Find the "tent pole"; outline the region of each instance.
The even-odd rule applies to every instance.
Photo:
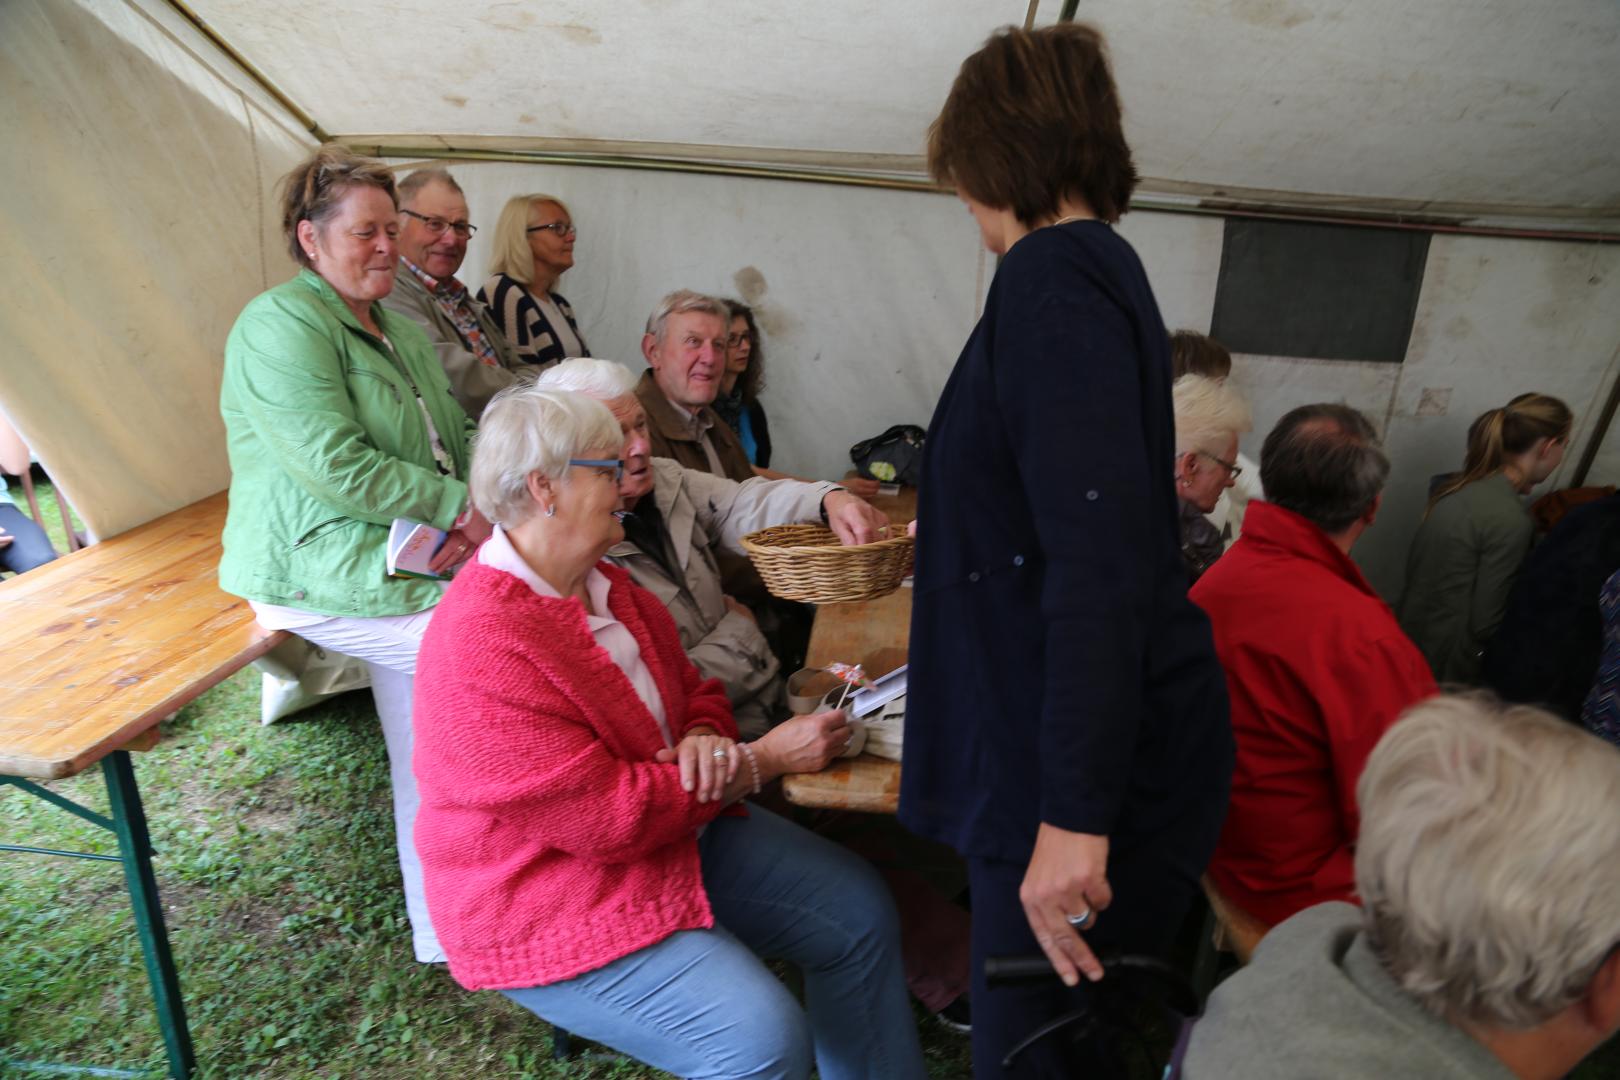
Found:
[[[334,137],[356,152],[382,158],[512,163],[632,169],[822,183],[951,195],[951,191],[926,178],[876,174],[842,170],[761,166],[645,155],[556,151],[408,146],[394,146],[367,141],[365,137]],[[1203,216],[1257,218],[1308,223],[1420,231],[1438,234],[1593,243],[1620,243],[1620,231],[1592,231],[1461,224],[1420,217],[1389,216],[1328,210],[1306,210],[1225,199],[1212,203],[1185,196],[1163,196],[1141,192],[1131,199],[1130,210]]]
[[[325,131],[316,120],[291,100],[260,71],[240,54],[217,32],[182,0],[165,0],[169,7],[184,19],[233,62],[255,83],[283,107],[314,137],[322,144],[332,141],[330,134]]]
[[[1079,0],[1064,0],[1059,16],[1058,22],[1069,22],[1074,19],[1078,6]]]
[[[1580,460],[1570,486],[1579,488],[1584,485],[1592,466],[1604,440],[1607,436],[1617,410],[1620,406],[1620,376],[1617,376],[1611,387],[1601,412],[1592,432],[1588,437]]]

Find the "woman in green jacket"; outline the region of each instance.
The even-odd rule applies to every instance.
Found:
[[[423,963],[443,959],[422,898],[421,872],[411,835],[418,801],[411,766],[411,692],[418,644],[443,590],[440,581],[389,576],[386,566],[387,537],[396,517],[426,523],[450,532],[433,565],[439,571],[464,561],[490,529],[468,502],[466,481],[473,424],[457,404],[429,341],[414,324],[377,303],[392,290],[396,266],[397,204],[392,174],[384,165],[331,144],[283,178],[282,225],[299,275],[249,301],[227,338],[221,404],[233,477],[219,574],[222,588],[250,601],[263,627],[289,630],[324,648],[361,658],[369,667],[391,765],[397,840],[416,955]]]
[[[1502,619],[1510,589],[1533,539],[1533,524],[1521,497],[1550,475],[1562,460],[1572,426],[1573,415],[1562,401],[1544,394],[1526,393],[1476,419],[1470,427],[1464,469],[1436,487],[1409,553],[1405,591],[1398,608],[1399,622],[1427,659],[1440,683],[1476,684],[1480,678],[1480,653]]]

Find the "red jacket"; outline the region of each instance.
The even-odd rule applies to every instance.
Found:
[[[1271,925],[1308,906],[1328,900],[1354,900],[1353,852],[1359,821],[1354,789],[1372,747],[1403,710],[1438,690],[1427,663],[1352,561],[1316,526],[1294,512],[1257,501],[1246,512],[1241,539],[1193,586],[1190,595],[1211,617],[1217,652],[1227,677],[1236,757],[1229,812],[1208,874],[1227,899]]]
[[[473,559],[461,570],[434,614],[422,644],[415,681],[414,766],[422,800],[414,837],[423,864],[427,904],[454,978],[469,989],[541,986],[592,970],[682,930],[714,924],[701,877],[696,832],[720,812],[718,803],[699,804],[681,786],[676,766],[651,761],[665,743],[653,718],[607,652],[596,645],[578,601],[541,598],[523,581]],[[599,569],[610,578],[609,608],[633,635],[660,691],[673,737],[705,724],[732,738],[737,732],[720,682],[701,679],[682,650],[673,619],[651,594],[633,585],[623,571],[603,563]]]

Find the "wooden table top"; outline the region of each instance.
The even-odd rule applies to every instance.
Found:
[[[176,710],[273,647],[286,636],[260,629],[247,602],[219,590],[217,572],[227,501],[223,492],[0,584],[0,774],[48,779],[73,775],[117,749],[130,748]]]
[[[848,603],[818,605],[808,648],[807,667],[823,667],[834,661],[862,664],[870,677],[877,678],[907,662],[912,590],[907,585],[879,599]],[[900,770],[898,763],[866,754],[835,762],[820,773],[793,774],[783,778],[785,798],[798,805],[892,814],[898,810]],[[897,523],[909,522],[915,515],[917,490],[904,487],[898,496],[878,496],[870,501]]]

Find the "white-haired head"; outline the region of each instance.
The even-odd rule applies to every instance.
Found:
[[[1598,970],[1620,941],[1620,751],[1567,722],[1528,706],[1504,707],[1485,695],[1435,697],[1412,709],[1379,740],[1356,789],[1362,818],[1354,865],[1371,944],[1394,979],[1432,1012],[1456,1022],[1496,1029],[1525,1029],[1539,1025],[1583,997]]]
[[[1202,452],[1224,458],[1229,454],[1232,440],[1251,429],[1251,417],[1248,405],[1228,381],[1199,375],[1184,375],[1173,383],[1173,396],[1177,454]]]
[[[636,377],[623,365],[609,360],[585,357],[577,357],[564,360],[541,373],[536,382],[536,387],[578,393],[606,403],[635,392]]]
[[[535,507],[526,478],[535,471],[556,482],[564,479],[570,459],[621,444],[620,426],[605,405],[584,395],[522,383],[499,392],[484,410],[474,444],[468,489],[474,504],[485,517],[508,528],[521,524],[535,512]]]

